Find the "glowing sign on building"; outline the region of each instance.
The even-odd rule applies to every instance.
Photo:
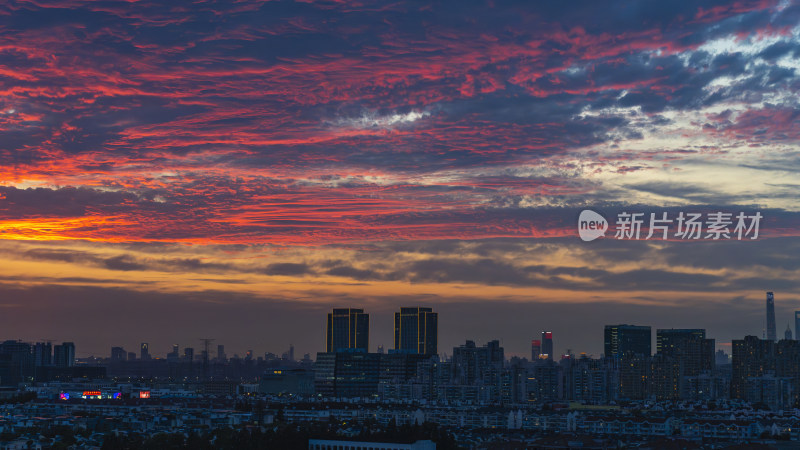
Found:
[[[102,393],[100,392],[102,391],[83,391],[83,397],[100,397]]]
[[[149,399],[150,397],[150,391],[140,391],[139,396],[139,398],[144,399]]]
[[[63,392],[65,393],[60,393],[59,398],[62,400],[69,400],[69,393]]]
[[[114,393],[113,396],[114,399],[121,399],[122,397],[122,393],[118,392],[116,393]]]

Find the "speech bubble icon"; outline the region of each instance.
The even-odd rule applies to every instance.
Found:
[[[581,239],[586,242],[592,241],[604,235],[608,228],[608,223],[604,217],[598,213],[591,210],[584,210],[579,214],[578,225],[578,231]]]

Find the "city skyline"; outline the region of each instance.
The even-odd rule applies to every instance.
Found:
[[[55,0],[2,3],[0,13],[8,18],[0,33],[0,327],[9,339],[74,341],[81,356],[106,354],[113,345],[139,353],[142,341],[157,355],[177,344],[200,349],[200,338],[226,344],[229,353],[281,351],[293,343],[299,355],[326,348],[325,314],[338,307],[361,308],[371,315],[369,349],[394,346],[393,314],[403,306],[425,305],[437,312],[439,353],[469,341],[500,341],[507,355],[530,356],[530,341],[553,331],[556,357],[568,349],[600,355],[605,324],[642,324],[657,329],[703,329],[724,350],[744,335],[780,337],[800,305],[800,5],[796,1],[680,2],[542,4],[478,2],[439,3],[275,2],[198,3],[184,9],[160,0],[94,2]],[[584,243],[577,222],[585,210],[611,224],[604,237]],[[627,235],[615,217],[670,218],[672,228],[645,227]],[[760,217],[759,233],[736,239],[735,216]],[[675,231],[683,214],[703,217],[697,239]],[[765,321],[764,292],[775,292],[775,322]],[[714,215],[733,219],[727,234],[712,222]]]
[[[611,325],[607,324],[603,326],[601,353],[593,353],[565,346],[565,351],[558,351],[558,337],[551,331],[542,331],[533,339],[527,354],[508,352],[508,355],[532,360],[539,359],[532,356],[531,352],[536,351],[543,359],[547,353],[548,345],[554,346],[554,353],[546,358],[556,360],[570,352],[574,355],[586,354],[591,357],[607,356],[612,355],[619,357],[625,354],[655,354],[661,352],[660,333],[665,332],[681,332],[700,333],[705,338],[706,328],[655,328],[655,333],[652,326],[643,324],[623,324]],[[392,346],[378,343],[371,346],[363,341],[369,342],[371,330],[376,330],[371,325],[369,312],[359,308],[333,308],[332,312],[327,313],[327,318],[325,345],[320,349],[313,349],[303,352],[295,351],[294,344],[290,344],[286,352],[272,348],[256,350],[252,345],[240,350],[235,350],[229,355],[244,358],[249,353],[255,359],[267,354],[272,354],[278,357],[291,353],[290,360],[296,360],[294,355],[305,354],[312,355],[318,352],[332,352],[358,349],[368,352],[381,352],[381,349],[398,349],[397,342]],[[427,330],[434,333],[433,342],[438,341],[438,313],[427,307],[400,307],[401,313],[407,316],[434,315],[433,328]],[[200,344],[206,341],[213,342],[217,339],[202,338],[194,344],[170,344],[170,351],[163,354],[168,357],[181,349],[193,351],[194,358],[200,358],[203,351]],[[136,346],[140,349],[136,359],[163,358],[160,353],[153,355],[149,352],[149,342],[141,342]],[[710,340],[715,350],[723,350],[729,355],[732,343],[720,342],[712,337]],[[112,360],[116,349],[128,355],[137,355],[137,352],[126,349],[122,346],[112,346],[110,351]],[[104,353],[78,352],[77,357],[108,357]],[[393,336],[397,339],[399,312],[394,312]],[[338,340],[350,343],[337,346],[330,343],[331,335],[340,334]],[[767,304],[774,306],[774,292],[767,292]],[[800,336],[789,327],[793,337],[789,340],[800,340]],[[767,340],[778,340],[767,337],[765,327],[760,338]],[[29,340],[17,338],[9,340],[36,342],[40,344],[40,340]],[[217,351],[225,351],[225,344],[217,344]],[[442,351],[428,354],[448,355],[447,348]],[[771,309],[767,307],[764,320],[767,322]],[[466,336],[461,341],[482,341]],[[503,346],[503,340],[489,338],[485,342],[496,340]],[[642,339],[643,333],[648,336],[646,344]],[[428,348],[422,340],[419,348]],[[795,317],[800,317],[800,311],[794,311]],[[385,330],[379,328],[381,335],[386,335]],[[740,339],[746,335],[755,336],[747,333],[734,339]],[[215,354],[209,349],[209,359]],[[457,342],[452,348],[456,348],[462,344]],[[52,340],[44,340],[49,346]],[[593,342],[591,346],[596,347],[598,342]],[[547,344],[548,339],[556,344]],[[352,335],[348,336],[348,330],[352,330]],[[342,328],[338,333],[336,327]],[[336,317],[341,321],[337,324]]]

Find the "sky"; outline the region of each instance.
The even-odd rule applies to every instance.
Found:
[[[554,332],[555,351],[601,355],[604,324],[630,323],[661,328],[704,328],[722,350],[746,334],[763,336],[765,291],[774,291],[779,337],[800,307],[800,7],[797,1],[604,2],[452,1],[153,1],[9,0],[0,6],[0,339],[75,341],[78,356],[106,356],[118,344],[133,352],[145,341],[156,356],[212,338],[230,354],[282,352],[294,344],[297,354],[324,351],[325,315],[332,307],[361,307],[371,315],[370,349],[393,346],[393,313],[401,306],[429,306],[439,313],[439,351],[445,354],[468,338],[480,344],[499,338],[508,355],[529,356],[531,340],[545,329]],[[758,212],[763,216],[758,239],[615,239],[613,228],[601,239],[586,243],[578,237],[577,218],[583,209],[598,211],[612,223],[619,213]]]

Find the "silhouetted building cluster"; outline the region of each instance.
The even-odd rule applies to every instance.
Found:
[[[128,352],[122,347],[112,347],[109,358],[102,360],[103,365],[107,367],[109,376],[117,378],[156,378],[176,380],[213,381],[249,381],[258,380],[267,374],[272,374],[275,369],[285,368],[289,374],[294,369],[304,369],[310,371],[313,362],[307,353],[301,361],[295,361],[293,345],[280,357],[272,353],[266,353],[262,356],[254,356],[252,349],[248,351],[243,357],[235,354],[229,359],[226,354],[224,345],[216,345],[216,356],[209,352],[211,339],[201,339],[204,347],[197,354],[194,347],[184,347],[182,353],[179,345],[174,344],[164,358],[154,357],[149,353],[149,344],[143,342],[140,346],[140,358],[133,352]]]
[[[65,342],[54,346],[49,342],[41,342],[33,344],[20,341],[8,340],[0,343],[0,386],[16,386],[21,383],[34,382],[44,382],[58,380],[69,380],[81,378],[93,379],[106,377],[106,367],[84,365],[76,365],[75,346],[73,342]]]
[[[557,358],[554,348],[554,333],[542,330],[531,343],[531,360],[515,357],[508,359],[499,341],[493,340],[482,345],[470,340],[452,349],[448,358],[438,354],[438,314],[428,307],[403,307],[394,314],[394,346],[386,351],[369,352],[370,315],[359,308],[335,308],[327,317],[325,352],[319,352],[314,363],[308,354],[296,361],[293,344],[280,357],[270,352],[258,357],[252,351],[227,357],[224,345],[216,345],[216,355],[210,354],[212,339],[202,339],[201,350],[173,345],[165,358],[151,355],[149,343],[140,343],[138,354],[115,345],[107,358],[76,359],[74,344],[70,342],[54,345],[48,342],[30,343],[10,340],[0,343],[0,387],[16,387],[30,382],[91,380],[108,376],[119,379],[148,379],[206,383],[205,392],[218,391],[223,395],[236,390],[236,383],[249,383],[262,393],[312,395],[328,398],[363,398],[440,403],[491,404],[532,404],[571,401],[593,404],[606,404],[622,401],[691,401],[740,400],[774,409],[800,405],[800,342],[792,339],[774,340],[766,328],[764,337],[748,336],[732,342],[732,357],[715,349],[715,340],[707,337],[704,329],[656,329],[654,337],[652,327],[627,324],[605,325],[603,332],[604,354],[598,358],[567,353]],[[774,323],[774,294],[767,294],[766,324]]]
[[[318,353],[314,371],[314,387],[316,394],[325,397],[372,397],[390,400],[414,400],[511,404],[574,401],[595,404],[606,404],[617,401],[660,400],[683,400],[702,401],[740,399],[774,408],[795,405],[800,393],[800,347],[797,341],[788,339],[777,341],[750,336],[734,342],[732,360],[722,351],[716,352],[714,339],[707,338],[705,329],[656,329],[656,352],[652,351],[652,327],[624,324],[604,326],[604,355],[599,358],[567,354],[555,359],[552,332],[543,330],[540,338],[531,341],[531,360],[518,358],[506,359],[498,340],[480,346],[471,341],[452,349],[452,357],[442,360],[436,353],[437,315],[429,308],[402,308],[395,316],[395,348],[386,353],[369,353],[365,347],[353,343],[368,343],[369,317],[363,310],[337,309],[329,315],[327,348],[338,350]],[[334,346],[331,340],[348,343],[350,347]],[[768,295],[768,304],[774,308],[774,295]],[[343,317],[340,321],[331,320],[335,316]]]

